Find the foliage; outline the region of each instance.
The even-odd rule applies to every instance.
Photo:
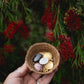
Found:
[[[26,52],[31,45],[38,42],[47,42],[51,44],[57,48],[59,50],[61,59],[60,60],[59,70],[58,71],[53,78],[51,82],[51,84],[84,84],[84,75],[82,74],[84,71],[84,28],[84,1],[82,0],[38,0],[0,0],[0,81],[4,81],[4,80],[8,74],[24,63]]]

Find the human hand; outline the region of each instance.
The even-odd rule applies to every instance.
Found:
[[[4,83],[5,84],[37,84],[37,80],[39,83],[40,84],[49,84],[55,73],[58,69],[57,69],[51,73],[47,75],[44,75],[44,76],[40,78],[41,74],[35,73],[34,71],[31,75],[30,73],[31,71],[27,68],[26,61],[22,66],[13,72],[9,74]]]

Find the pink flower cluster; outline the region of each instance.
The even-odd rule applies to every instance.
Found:
[[[9,38],[13,38],[17,31],[18,33],[19,31],[19,35],[20,34],[22,38],[26,39],[30,34],[30,28],[28,26],[24,25],[23,21],[20,21],[16,24],[15,22],[11,22],[4,32],[4,35]]]
[[[54,35],[52,31],[46,33],[46,38],[51,41],[55,41],[55,39]]]
[[[52,31],[55,25],[57,18],[55,14],[55,10],[51,11],[52,8],[51,5],[53,1],[54,0],[48,0],[48,7],[47,7],[41,20],[41,22],[45,24],[46,26],[47,24],[47,27],[50,31],[46,33],[46,38],[51,41],[54,41],[55,39],[54,35]]]
[[[55,25],[57,19],[55,15],[55,12],[52,13],[51,10],[51,8],[47,8],[45,12],[43,17],[42,18],[42,23],[43,23],[48,26],[46,27],[51,30],[52,30]]]
[[[11,52],[11,54],[14,50],[14,45],[4,45],[3,50],[3,52]]]
[[[59,38],[59,40],[62,40],[62,43],[60,45],[60,49],[59,50],[62,57],[66,62],[69,58],[75,58],[73,47],[70,37],[68,37],[65,35],[60,35]]]
[[[75,31],[81,28],[81,21],[79,15],[76,14],[78,13],[76,13],[71,9],[69,10],[65,13],[64,21],[67,26],[71,29]]]

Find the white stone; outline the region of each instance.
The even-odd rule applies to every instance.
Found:
[[[44,57],[40,59],[39,62],[39,63],[43,65],[48,63],[48,58]]]

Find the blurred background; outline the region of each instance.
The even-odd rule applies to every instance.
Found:
[[[0,82],[3,82],[9,73],[13,71],[23,64],[24,62],[26,53],[29,47],[35,43],[40,42],[47,42],[51,44],[57,48],[59,50],[61,58],[58,72],[56,73],[51,82],[51,84],[84,84],[84,40],[84,1],[82,0],[0,0]]]

